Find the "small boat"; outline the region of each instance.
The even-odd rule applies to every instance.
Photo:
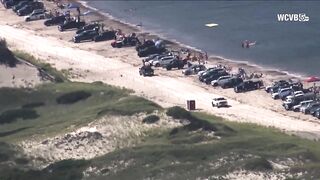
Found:
[[[205,24],[205,26],[209,27],[212,28],[210,27],[214,27],[218,26],[218,24],[212,23],[207,23],[209,24]]]

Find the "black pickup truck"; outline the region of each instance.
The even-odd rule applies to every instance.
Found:
[[[44,20],[44,25],[47,26],[51,26],[60,24],[64,23],[65,19],[66,21],[66,16],[64,15],[58,15],[60,16],[56,16],[49,19],[45,21]]]
[[[79,29],[83,27],[84,25],[85,27],[85,22],[83,21],[73,20],[69,20],[71,21],[66,21],[62,24],[58,26],[58,30],[62,32],[62,31],[72,29]]]

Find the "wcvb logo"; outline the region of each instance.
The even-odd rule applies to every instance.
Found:
[[[307,22],[309,21],[309,17],[304,13],[301,13],[297,14],[277,14],[278,21],[281,22]]]

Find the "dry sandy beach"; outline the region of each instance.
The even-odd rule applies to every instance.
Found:
[[[117,49],[110,46],[111,41],[97,42],[99,43],[91,42],[76,44],[70,41],[75,31],[59,32],[56,26],[50,27],[44,27],[43,21],[25,22],[23,18],[16,16],[11,10],[7,10],[0,6],[0,37],[6,38],[12,48],[22,50],[32,54],[55,67],[59,70],[69,70],[71,76],[71,80],[88,82],[101,81],[105,83],[132,89],[139,95],[156,102],[165,107],[176,105],[185,106],[186,100],[191,99],[196,100],[197,109],[220,116],[232,121],[247,122],[274,127],[287,132],[297,134],[304,137],[312,139],[316,139],[320,138],[320,124],[318,120],[312,117],[298,113],[288,112],[283,109],[280,101],[276,101],[271,98],[269,94],[261,90],[239,94],[234,93],[232,89],[226,89],[214,88],[201,84],[196,77],[186,77],[182,75],[180,70],[174,71],[168,71],[160,69],[155,70],[157,76],[151,77],[145,77],[139,76],[138,68],[141,64],[141,59],[137,56],[134,48],[125,48]],[[252,72],[263,72],[265,82],[269,82],[273,79],[284,78],[289,77],[283,73],[279,73],[272,71],[264,71],[260,68],[245,65],[247,66],[243,67]],[[220,96],[227,97],[231,107],[217,109],[211,107],[211,99]],[[107,27],[120,28],[127,32],[135,31],[136,29],[104,17]],[[227,62],[217,58],[213,58],[208,65],[220,62],[232,66],[236,70],[239,65],[232,62]],[[96,14],[86,18],[87,21],[102,18],[101,15]]]
[[[23,87],[27,87],[31,88],[35,86],[36,85],[41,83],[41,79],[38,75],[38,71],[37,68],[28,64],[23,63],[19,63],[16,67],[13,68],[2,65],[0,67],[0,87],[18,87],[16,88]]]

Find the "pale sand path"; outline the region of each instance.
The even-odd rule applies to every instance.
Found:
[[[139,76],[137,67],[121,61],[124,56],[128,56],[136,60],[137,56],[127,55],[135,51],[131,48],[116,49],[116,53],[112,54],[113,58],[107,58],[98,54],[94,51],[89,51],[81,50],[71,42],[67,42],[53,37],[48,37],[38,36],[33,30],[24,30],[6,25],[0,25],[0,36],[5,38],[12,44],[14,48],[22,49],[39,57],[53,64],[58,69],[65,69],[72,68],[76,71],[85,75],[72,80],[89,82],[98,81],[102,81],[109,84],[126,87],[135,90],[138,95],[144,96],[166,107],[174,105],[183,105],[187,99],[195,99],[197,103],[197,107],[203,110],[223,117],[233,121],[254,123],[266,126],[273,126],[286,131],[293,131],[299,133],[309,133],[314,137],[320,137],[320,126],[317,122],[304,121],[299,119],[300,115],[295,115],[298,117],[290,117],[274,110],[242,103],[234,100],[229,100],[229,104],[233,107],[216,109],[211,107],[211,98],[220,96],[214,93],[220,93],[220,90],[208,90],[202,87],[190,78],[181,77],[158,76],[147,78]],[[228,97],[233,96],[233,99],[243,96],[259,104],[264,104],[260,99],[264,100],[263,96],[259,96],[260,91],[256,93],[249,93],[238,95],[232,92],[232,90],[227,90]],[[265,106],[269,105],[266,101]]]
[[[16,65],[16,67],[11,68],[4,65],[0,65],[0,87],[29,87],[31,88],[41,83],[41,79],[38,75],[38,71],[36,67],[30,66],[24,63],[20,63]]]

